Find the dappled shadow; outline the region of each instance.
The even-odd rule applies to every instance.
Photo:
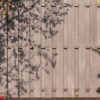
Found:
[[[34,40],[27,37],[28,32],[30,34],[30,30],[32,35],[39,34],[43,35],[43,37],[47,40],[55,36],[59,31],[56,27],[63,24],[64,19],[63,17],[68,14],[68,11],[71,6],[71,5],[62,3],[62,0],[50,0],[46,1],[44,5],[42,5],[41,0],[35,0],[23,1],[23,0],[18,3],[16,3],[16,9],[13,16],[11,15],[12,11],[6,11],[8,12],[6,16],[1,19],[0,20],[0,30],[3,30],[1,31],[0,32],[0,70],[4,70],[6,66],[7,75],[6,73],[5,75],[5,71],[1,71],[2,76],[1,74],[0,78],[6,77],[8,79],[7,86],[8,94],[7,94],[10,98],[16,95],[20,96],[21,95],[27,93],[27,88],[26,90],[25,84],[27,85],[34,80],[38,81],[40,79],[40,75],[39,77],[38,73],[40,69],[45,70],[46,73],[49,74],[49,70],[47,70],[48,64],[51,64],[52,68],[55,68],[56,62],[55,58],[57,55],[57,53],[55,53],[51,56],[48,52],[49,51],[48,48],[45,48],[44,51],[40,49],[42,48],[41,44],[39,44]],[[35,55],[39,58],[43,58],[45,62],[45,66],[41,67],[41,63],[36,64],[32,63],[29,63],[30,61]],[[23,74],[24,73],[29,74],[33,77],[29,81],[25,81]],[[36,50],[35,54],[29,58],[29,51],[32,50]],[[10,89],[12,88],[9,88],[9,84],[13,84],[13,88],[16,88],[15,92]],[[22,42],[23,46],[22,49],[19,44]],[[8,67],[6,64],[4,68],[3,65],[7,63],[5,62],[8,61]],[[0,79],[0,83],[4,82],[4,79]],[[31,47],[32,48],[28,49],[25,48],[29,48],[30,45]],[[52,59],[52,56],[54,56],[54,59]],[[44,9],[43,11],[41,10]],[[25,35],[26,33],[26,37]],[[7,51],[8,49],[8,53]],[[30,68],[30,72],[29,70]]]

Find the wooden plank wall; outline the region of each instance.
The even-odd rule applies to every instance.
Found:
[[[43,22],[42,25],[40,20],[34,23],[34,15],[37,14],[40,16],[45,17],[45,5],[49,6],[46,0],[41,0],[40,5],[41,3],[41,7],[38,13],[35,9],[37,8],[31,9],[32,0],[23,0],[26,9],[24,13],[21,7],[17,8],[16,16],[18,16],[18,22],[15,18],[13,21],[15,24],[14,28],[8,29],[12,21],[8,23],[4,19],[4,21],[0,20],[0,41],[4,40],[4,49],[0,44],[0,56],[2,56],[4,50],[4,55],[3,59],[0,58],[0,96],[1,95],[14,98],[36,98],[69,97],[100,97],[100,93],[97,93],[97,90],[100,85],[100,79],[97,78],[97,74],[100,73],[100,57],[98,54],[91,50],[91,47],[96,48],[100,48],[100,4],[95,0],[62,0],[63,3],[67,3],[73,6],[69,9],[68,14],[63,17],[64,22],[57,26],[58,33],[54,37],[48,39],[44,38],[44,34],[37,30],[32,27],[35,23],[39,23],[35,27],[40,27],[40,25],[44,29],[46,28]],[[50,12],[52,19],[57,17]],[[5,21],[5,30],[1,29]],[[39,47],[41,44],[41,48],[36,47],[35,42]],[[23,23],[23,17],[24,15],[25,18]],[[54,27],[49,25],[48,27]],[[2,59],[4,63],[1,63]],[[51,5],[53,1],[51,0]],[[21,16],[19,15],[24,14]]]

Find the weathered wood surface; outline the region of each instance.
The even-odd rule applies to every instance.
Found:
[[[96,0],[61,0],[60,4],[54,2],[57,0],[36,0],[36,2],[31,0],[20,0],[23,1],[19,4],[15,14],[14,17],[8,16],[8,20],[4,19],[5,18],[0,18],[0,94],[7,97],[18,98],[36,98],[69,97],[100,97],[100,92],[97,91],[100,86],[100,78],[97,77],[100,72],[100,55],[90,48],[100,48],[100,3],[97,3]],[[67,12],[67,14],[61,15],[63,11]],[[54,25],[53,23],[57,23],[58,20],[58,26]],[[66,6],[65,3],[69,4],[69,6]],[[63,10],[62,8],[63,5]]]

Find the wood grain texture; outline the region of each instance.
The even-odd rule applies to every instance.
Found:
[[[80,0],[79,3],[80,4],[79,11],[79,46],[81,47],[85,47],[89,45],[89,26],[88,28],[89,24],[89,9],[84,6],[84,1]],[[84,17],[84,15],[85,15],[85,16]]]
[[[19,88],[19,73],[18,75],[19,71],[18,60],[18,48],[11,48],[13,49],[8,49],[8,96],[9,98],[14,97],[12,98],[16,97],[14,98],[19,97],[19,92],[18,94]]]
[[[79,85],[80,93],[79,91],[80,98],[82,95],[82,97],[86,96],[86,90],[85,92],[86,88],[85,83],[85,78],[83,78],[87,76],[85,76],[86,74],[86,52],[85,48],[80,48],[79,51]]]
[[[100,27],[99,29],[100,23],[100,18],[99,20],[100,13],[100,9],[98,8],[96,8],[97,12],[97,46],[100,47],[100,33],[99,35],[100,31]]]
[[[72,48],[68,48],[68,97],[74,97],[74,49]],[[70,61],[70,59],[71,59],[71,60]]]
[[[57,54],[57,50],[55,49],[53,49],[52,52],[53,65],[52,74],[52,89],[53,87],[52,92],[52,97],[56,97],[57,85],[56,86],[57,82],[57,63],[56,65],[57,60],[57,56],[54,54]]]
[[[72,6],[70,10],[70,11],[68,15],[68,47],[74,47],[74,42],[75,40],[74,36],[75,38],[74,29],[74,16],[75,18],[74,13],[74,7]],[[72,5],[73,5],[73,0],[70,1],[70,0],[69,1],[69,3]]]
[[[90,16],[93,16],[91,17],[90,18],[90,23],[89,28],[90,26],[89,30],[90,28],[90,46],[94,46],[94,48],[97,44],[97,12],[95,4],[97,2],[95,0],[91,0],[90,3],[91,3],[90,12]],[[93,23],[94,23],[94,24],[93,25]]]
[[[79,50],[80,49],[76,48],[74,50],[74,60],[75,58],[74,64],[74,68],[75,66],[74,71],[74,89],[75,95],[74,93],[75,97],[77,97],[77,93],[75,93],[79,91]]]
[[[23,0],[22,3],[19,4],[20,8],[19,6],[19,16],[18,14],[19,17],[18,26],[19,24],[18,29],[19,27],[18,31],[19,30],[18,36],[19,34],[19,45],[18,43],[19,47],[24,47],[29,45],[29,12],[30,2],[25,0]]]
[[[42,100],[47,99],[66,99],[66,96],[70,100],[73,98],[78,97],[75,99],[82,98],[85,100],[85,97],[95,97],[93,100],[96,100],[97,97],[100,97],[100,93],[97,93],[97,90],[100,86],[100,80],[97,75],[100,73],[100,5],[94,0],[56,0],[41,0],[22,0],[19,4],[12,19],[9,14],[8,19],[4,19],[0,14],[0,95],[2,95],[11,98],[17,98],[29,100],[29,98],[33,100],[37,98]],[[86,98],[86,100],[89,100],[89,98]]]
[[[7,23],[5,19],[3,21],[2,18],[0,15],[0,95],[4,96],[2,95],[7,96],[7,89],[8,91],[7,86],[8,86],[7,81],[7,68],[8,70],[7,61],[7,53],[8,55],[7,50]]]
[[[97,58],[98,54],[94,53],[96,52],[90,51],[90,66],[91,64],[90,71],[90,86],[91,92],[90,93],[90,97],[97,97],[97,93],[95,91],[97,86],[97,82],[95,76],[96,76],[97,66],[96,68],[97,64]],[[94,87],[94,88],[93,89],[93,87]]]
[[[64,64],[63,72],[64,70],[63,75],[64,75],[63,78],[64,76],[63,80],[64,84],[63,82],[64,87],[63,85],[63,92],[64,90],[63,94],[65,98],[66,97],[68,96],[68,77],[65,76],[68,76],[68,49],[64,49],[63,52],[63,53],[64,58],[63,56],[64,59],[63,65]]]

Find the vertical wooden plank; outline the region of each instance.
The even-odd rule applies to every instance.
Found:
[[[87,8],[85,8],[86,12],[86,22],[85,26],[86,28],[86,32],[87,42],[86,47],[90,47],[90,39],[89,26],[89,17],[90,7],[87,6]],[[87,3],[88,5],[88,2]]]
[[[98,36],[97,38],[98,34],[98,26],[96,25],[98,25],[97,21],[98,17],[98,11],[95,5],[97,2],[98,1],[91,0],[90,3],[91,3],[90,12],[90,17],[91,15],[90,20],[90,34],[91,32],[90,37],[90,42],[91,46],[95,47],[96,45],[97,47],[99,42],[97,42],[98,40]],[[99,54],[93,51],[90,51],[90,67],[91,65],[90,70],[90,89],[91,87],[90,97],[98,97],[98,95],[96,91],[97,89],[98,83],[96,78],[97,72],[97,67],[98,65],[97,60],[98,60],[97,55]]]
[[[42,74],[43,78],[42,76],[43,80],[45,77],[45,81],[43,82],[42,80],[43,85],[42,83],[43,89],[42,87],[43,92],[42,90],[43,94],[42,95],[46,97],[52,97],[52,65],[49,63],[52,62],[52,58],[50,62],[49,59],[44,58],[46,57],[42,57],[42,67],[47,68],[46,70],[50,72],[49,73],[48,75],[45,71],[41,71],[44,72]],[[41,56],[44,56],[44,54],[50,57],[51,59],[52,57],[52,48],[51,50],[52,44],[52,36],[50,32],[50,28],[52,28],[52,25],[51,24],[47,25],[45,25],[49,22],[44,21],[42,24],[42,30],[43,28],[42,35],[42,47],[41,45],[42,49],[42,53],[45,53]],[[44,20],[50,20],[48,16],[50,16],[51,19],[52,15],[52,11],[51,13],[52,9],[51,4],[53,2],[49,1],[51,2],[47,1],[42,1],[42,15]],[[44,32],[47,31],[46,33]]]
[[[74,76],[75,74],[74,79],[74,91],[73,89],[74,93],[75,98],[76,97],[80,96],[78,95],[79,89],[79,49],[76,47],[79,47],[79,0],[74,0],[74,8],[75,6],[74,11],[74,21],[75,19],[74,23],[75,27],[74,25],[74,43],[75,41],[74,45],[76,48],[74,50],[74,68],[75,66],[74,71]]]
[[[34,80],[34,97],[40,97],[41,95],[41,78],[40,80],[41,74],[41,68],[40,70],[41,64],[41,56],[37,53],[40,52],[41,52],[41,48],[40,47],[34,47],[34,66],[38,69],[36,73],[36,80]],[[41,33],[37,33],[39,34],[35,33],[34,36],[34,42],[35,42],[37,46],[40,45],[41,45]]]
[[[29,96],[29,48],[27,47],[23,48],[19,48],[18,51],[18,56],[19,70],[19,90],[20,98],[30,97]]]
[[[64,6],[64,11],[67,12],[67,15],[64,16],[64,48],[67,48],[68,46],[68,15],[69,11],[68,13],[67,10],[69,8],[65,7]],[[64,4],[67,4],[69,2],[66,0],[64,0]]]
[[[74,32],[75,36],[75,47],[78,47],[79,45],[79,0],[75,0],[74,5],[75,9],[74,7],[75,15],[75,20],[74,18],[75,21],[75,25],[74,23],[75,27],[75,34]]]
[[[75,36],[74,31],[74,7],[72,6],[69,13],[68,14],[68,47],[74,47],[74,39],[75,37],[74,34]],[[68,3],[71,5],[73,5],[74,1],[72,0],[68,0]]]
[[[94,0],[90,0],[91,5],[90,10],[90,17],[88,18],[90,18],[89,22],[90,21],[89,25],[90,27],[89,26],[90,32],[90,45],[94,47],[95,46],[97,45],[97,10],[95,5],[96,1]],[[94,28],[94,26],[95,26],[95,27]]]
[[[57,80],[56,81],[57,73],[57,58],[56,53],[57,55],[57,50],[55,48],[52,50],[52,54],[53,66],[53,70],[52,71],[53,75],[52,79],[53,77],[52,81],[53,80],[52,84],[53,84],[52,88],[53,87],[52,91],[53,93],[52,92],[53,97],[56,97],[57,85],[56,86],[57,82],[56,84]]]
[[[41,80],[41,97],[45,97],[45,87],[46,89],[45,84],[45,71],[43,69],[41,73],[42,73],[41,77],[42,75]],[[41,4],[42,14],[41,13],[42,18],[44,18],[44,14],[45,8],[44,10],[45,4],[45,0],[42,0]],[[41,35],[42,33],[41,38],[41,49],[42,47],[41,52],[45,50],[43,48],[45,47],[44,44],[45,46],[43,33],[42,31]],[[44,63],[43,58],[42,56],[41,59],[42,65],[40,66],[44,67]],[[44,26],[42,22],[41,26],[42,24],[42,29],[44,29]]]
[[[24,30],[22,31],[23,33],[23,47],[26,47],[27,46],[28,48],[29,44],[29,10],[30,4],[29,3],[31,2],[24,0],[23,1],[23,2],[25,6],[25,14],[24,12],[23,17],[24,17],[26,18],[22,19],[24,22],[22,24]],[[20,41],[19,43],[19,48],[20,46]],[[19,33],[20,35],[20,32]]]
[[[34,97],[39,97],[37,98],[41,97],[41,67],[40,69],[41,65],[41,56],[37,53],[42,49],[40,48],[34,48],[34,56],[33,54],[34,58],[34,61],[33,59],[34,65],[33,64],[35,73],[34,86]],[[35,71],[35,69],[36,69],[36,70]],[[32,76],[31,75],[31,77],[32,77]]]
[[[41,59],[42,65],[41,65],[43,70],[42,71],[42,76],[41,74],[42,78],[42,80],[41,84],[42,82],[41,87],[42,89],[41,90],[42,94],[41,92],[41,97],[46,97],[46,86],[45,81],[46,79],[45,78],[46,74],[44,68],[45,70],[45,60],[43,56],[41,56]],[[44,48],[40,50],[42,51],[43,53],[45,49]]]
[[[97,2],[98,1],[90,0],[91,5],[90,10],[90,17],[91,15],[90,20],[90,42],[91,46],[94,46],[92,47],[97,46],[98,46],[99,41],[98,43],[97,40],[98,42],[98,36],[97,38],[98,32],[98,26],[96,25],[98,25],[97,21],[98,17],[98,11],[95,5]],[[98,97],[98,95],[96,91],[97,89],[98,84],[96,76],[97,76],[97,72],[98,68],[97,70],[98,66],[97,68],[98,64],[98,61],[97,63],[98,57],[98,53],[94,52],[95,51],[90,51],[90,89],[91,89],[90,93],[90,97]]]
[[[19,8],[19,4],[18,4],[16,9],[17,10],[13,12],[13,11],[8,10],[8,21],[7,19],[8,23],[7,21],[8,28],[7,26],[8,30],[8,46],[9,48],[13,48],[17,46],[18,46],[18,20],[19,14],[18,16]]]
[[[1,13],[0,16],[0,95],[3,96],[7,96],[8,85],[7,80],[7,67],[8,69],[7,62],[7,24],[6,20],[2,18]]]
[[[36,49],[38,48],[33,48],[35,49],[30,49],[30,98],[36,97],[37,98],[41,97],[41,77],[42,79],[41,72],[42,70],[41,65],[42,67],[41,62],[41,56],[37,54],[39,53],[37,52],[41,53],[39,52],[40,48]]]
[[[40,97],[40,88],[41,84],[40,83],[41,81],[39,77],[41,72],[39,68],[40,66],[40,59],[38,54],[38,50],[39,52],[41,45],[40,47],[41,37],[40,33],[41,35],[39,28],[40,30],[40,19],[41,21],[40,17],[40,13],[41,15],[40,10],[42,8],[39,8],[40,6],[39,2],[38,1],[34,1],[34,2],[31,0],[29,2],[29,22],[30,20],[29,26],[30,34],[29,32],[30,47],[30,70],[29,68],[30,72],[30,76],[29,74],[30,78],[30,98],[36,97]],[[37,7],[38,8],[40,9],[38,11]],[[39,4],[39,6],[37,5]]]
[[[30,92],[29,87],[29,1],[23,0],[22,0],[20,4],[19,11],[19,17],[20,15],[19,20],[19,35],[18,33],[19,37],[19,45],[18,43],[19,48],[18,51],[19,55],[18,59],[19,57],[19,88],[20,88],[19,90],[20,98],[27,97],[29,97],[29,90]]]
[[[33,98],[34,96],[34,83],[37,69],[34,65],[34,54],[35,56],[34,52],[34,48],[31,48],[29,51],[29,66],[30,66],[29,70],[30,84],[30,98]],[[35,69],[36,69],[36,70],[35,71]]]
[[[87,76],[85,75],[87,74],[86,71],[86,52],[85,48],[82,48],[82,46],[79,50],[79,90],[80,88],[79,96],[81,97],[85,97],[86,95],[86,90],[85,92],[86,88],[85,84],[86,80],[85,80]]]
[[[63,22],[56,27],[58,32],[57,35],[57,55],[58,53],[57,58],[57,70],[56,68],[57,72],[56,70],[57,74],[57,83],[56,81],[57,85],[56,83],[57,86],[56,97],[63,97],[63,45],[64,37],[64,33],[63,29],[64,27],[64,23]],[[55,6],[57,6],[57,10],[58,12],[60,8],[58,7],[62,6],[60,4]],[[61,16],[58,18],[63,20],[64,18],[65,17]],[[58,14],[58,16],[59,16],[59,15]],[[59,75],[59,73],[60,73],[60,74]]]
[[[53,35],[52,35],[50,30],[52,30],[52,26],[53,28],[52,23],[51,25],[49,21],[49,25],[45,28],[47,28],[47,30],[49,37],[48,35],[46,40],[45,38],[45,45],[46,49],[45,50],[45,54],[49,55],[48,56],[46,59],[45,57],[46,61],[45,63],[48,64],[44,67],[47,67],[47,71],[50,73],[46,74],[46,97],[48,98],[52,97],[52,47],[51,49],[52,45],[52,39]],[[52,9],[51,4],[52,6],[52,1],[51,0],[49,1],[45,1],[46,5],[45,7],[45,11],[44,15],[46,15],[44,17],[50,16],[50,18],[46,20],[50,20],[51,17],[52,19]],[[44,24],[46,24],[45,22]]]
[[[97,47],[100,47],[100,27],[99,29],[100,23],[100,8],[98,6],[97,11]]]
[[[7,96],[7,89],[8,91],[7,83],[8,85],[7,80],[7,48],[3,46],[3,47],[0,48],[0,81],[1,79],[0,84],[0,95],[3,96]],[[0,36],[0,38],[1,38],[1,37]],[[0,40],[0,42],[1,42],[1,41]],[[2,47],[2,44],[1,45]]]
[[[41,38],[42,40],[41,47],[44,48],[46,47],[46,42],[47,36],[44,36],[47,34],[45,34],[47,31],[47,27],[44,25],[48,22],[43,21],[46,20],[47,20],[47,18],[45,14],[45,10],[46,4],[45,0],[42,0],[41,4],[42,14],[41,15],[43,20],[42,24],[41,23],[42,27],[42,30],[41,35],[42,33]],[[45,31],[46,31],[46,32],[45,33]]]
[[[41,47],[44,48],[45,48],[45,42],[46,44],[45,40],[45,36],[43,34],[45,33],[42,31],[41,36],[42,40]],[[42,16],[44,19],[44,15],[45,9],[46,8],[42,7]],[[42,26],[42,30],[46,30],[45,29],[45,27],[43,23],[41,24]],[[44,6],[44,5],[43,4],[43,6]]]
[[[58,32],[57,35],[57,46],[58,48],[62,48],[64,43],[64,23],[62,21],[62,23],[57,25],[57,27],[56,27]],[[64,20],[64,17],[62,16],[57,15],[59,16],[59,20]],[[57,11],[59,11],[61,5],[57,5]]]
[[[54,35],[53,35],[52,31],[53,27],[51,23],[47,21],[48,22],[45,22],[43,23],[45,27],[44,30],[48,31],[47,32],[45,35],[45,47],[52,47],[52,39]],[[45,20],[47,20],[51,21],[52,17],[52,1],[50,0],[46,1],[45,2],[46,6],[45,6],[44,10],[45,8],[44,12],[44,16]],[[49,16],[49,17],[48,18],[48,16]],[[46,25],[47,24],[49,25]]]
[[[34,33],[34,67],[37,69],[35,77],[37,78],[34,80],[34,97],[41,97],[41,67],[40,69],[41,65],[41,55],[40,57],[41,49],[41,33],[40,29],[42,24],[41,23],[41,10],[42,12],[41,7],[41,0],[39,4],[39,1],[38,4],[32,11],[34,12],[32,12],[34,15],[32,16],[36,17],[34,16],[35,15],[37,15],[37,19],[33,21],[35,22],[31,24],[33,25],[34,27],[36,23],[36,29],[32,30],[34,31],[33,35]],[[40,9],[37,9],[38,8]]]
[[[22,2],[24,1],[21,0],[21,3],[19,4],[18,15],[19,15],[18,20],[19,18],[18,25],[18,44],[20,48],[23,47],[23,39],[24,41],[23,36],[23,31],[26,29],[22,27],[25,27],[22,25],[23,21],[23,17],[24,18],[22,13],[24,12],[24,8],[22,8]]]
[[[35,33],[35,28],[34,30],[35,23],[34,23],[36,19],[35,18],[35,12],[36,14],[37,15],[36,11],[37,12],[36,8],[35,10],[37,3],[32,9],[32,7],[34,4],[35,3],[31,0],[29,2],[29,39],[30,43],[29,41],[30,48],[29,53],[29,63],[30,67],[29,70],[30,84],[30,93],[29,91],[30,95],[29,94],[30,98],[33,98],[34,96],[35,94],[36,96],[37,90],[34,89],[34,84],[35,80],[38,80],[36,79],[37,75],[37,68],[38,67],[34,66],[35,62],[34,58],[35,58],[36,43],[35,42],[36,38],[34,38],[38,36],[36,34],[38,33]],[[40,36],[39,34],[39,38],[36,40],[39,40]]]
[[[75,47],[78,47],[79,45],[79,6],[78,8],[76,4],[75,11]]]
[[[19,8],[19,4],[18,4],[15,12],[13,12],[9,10],[8,11],[8,19],[7,21],[8,25],[7,29],[8,27],[8,33],[7,31],[8,35],[8,95],[9,99],[11,97],[19,97],[19,77],[18,72],[19,74],[18,58],[18,20],[19,14],[18,16]]]
[[[46,98],[48,98],[52,97],[52,48],[46,48],[45,54],[49,55],[47,56],[48,57],[44,59],[46,59],[46,63],[45,61],[46,65],[45,67],[48,67],[46,68],[48,72],[47,74],[46,72],[46,79],[45,77],[46,83]]]
[[[42,75],[41,82],[41,97],[46,97],[46,87],[45,78],[46,74],[45,71],[46,70],[42,70],[41,74],[42,73],[41,77]],[[41,35],[41,52],[44,52],[45,50],[45,39],[44,32],[42,31]],[[44,20],[45,18],[44,14],[45,12],[45,0],[42,0],[41,5],[42,9],[41,7],[42,11],[42,14],[41,15]],[[42,65],[41,65],[43,69],[45,69],[45,58],[44,60],[43,56],[41,56],[41,61]],[[45,30],[46,26],[45,28],[45,25],[43,21],[41,25],[42,25],[42,30],[43,30]]]
[[[19,39],[19,45],[20,49],[22,47],[24,47],[29,45],[29,1],[23,0],[22,1],[20,4],[19,9],[19,35],[18,33]]]
[[[98,97],[99,94],[96,91],[98,87],[98,82],[97,82],[97,72],[98,72],[98,68],[99,66],[98,66],[99,64],[98,64],[98,57],[100,57],[98,54],[99,54],[93,51],[92,50],[90,51],[90,88],[91,90],[90,90],[90,97]],[[100,58],[99,59],[100,59]]]
[[[79,92],[79,48],[75,48],[74,51],[74,60],[75,58],[74,65],[75,63],[74,73],[75,77],[74,75],[74,86],[75,90],[74,88],[75,96],[76,98],[78,96],[77,92]]]
[[[57,34],[55,34],[52,38],[52,46],[53,48],[57,48]],[[54,19],[55,21],[56,17],[57,9],[56,5],[53,5],[52,10],[52,19]],[[53,28],[53,27],[52,26],[52,28]],[[57,27],[57,29],[58,29],[58,28]]]
[[[90,28],[89,30],[90,25],[89,27],[90,19],[89,21],[90,15],[90,0],[86,0],[85,11],[86,9],[86,23],[85,28],[86,26],[86,32],[87,42],[86,46],[87,48],[90,47]]]
[[[74,48],[68,48],[68,97],[74,97]]]
[[[48,98],[52,97],[52,49],[50,48],[44,48],[46,49],[42,49],[42,73],[43,71],[42,76],[42,97],[44,97]]]
[[[81,47],[85,47],[89,45],[89,8],[86,8],[85,6],[85,2],[87,1],[84,1],[80,0],[79,3],[80,3],[79,12],[79,34],[80,32],[79,37],[79,46]],[[86,16],[84,16],[85,13]]]
[[[39,54],[41,54],[41,35],[42,33],[40,32],[41,26],[43,24],[40,24],[42,15],[41,14],[41,0],[40,2],[37,0],[36,2],[34,1],[35,4],[34,5],[32,0],[29,2],[29,5],[33,5],[28,8],[30,9],[29,14],[30,12],[29,18],[30,16],[30,44],[31,49],[30,49],[30,56],[32,56],[34,57],[30,58],[30,64],[33,65],[29,68],[32,69],[33,69],[33,75],[31,72],[30,75],[31,80],[34,74],[34,78],[36,78],[30,81],[33,81],[29,84],[31,85],[30,88],[31,86],[30,95],[31,99],[33,97],[40,97],[41,95],[41,81],[40,77],[41,75],[41,71],[40,66],[41,68],[41,58]],[[35,50],[31,50],[32,49],[33,49]],[[33,6],[33,9],[32,7]],[[32,52],[32,55],[31,54]]]
[[[86,93],[86,96],[84,97],[90,97],[90,49],[88,48],[86,48],[86,68],[85,73],[86,71],[85,77],[86,75],[85,79],[86,91],[85,89]]]
[[[95,84],[96,88],[97,97],[100,97],[100,92],[98,92],[98,91],[100,87],[100,78],[98,78],[98,77],[100,73],[100,55],[97,55],[97,59],[96,62],[97,60],[96,65],[97,63],[96,67],[97,65],[96,70],[96,74],[95,72],[96,76],[96,84],[97,82],[96,86]],[[100,51],[100,47],[98,50]]]
[[[64,75],[64,81],[63,79],[64,83],[63,82],[64,85],[64,90],[63,88],[64,93],[64,97],[67,97],[68,93],[67,95],[68,89],[68,76],[67,78],[68,74],[68,49],[64,49],[64,56],[63,54],[64,60],[63,58],[64,62],[64,70],[63,68],[64,72],[63,71]]]
[[[34,24],[34,12],[32,8],[31,9],[32,4],[32,0],[30,0],[29,3],[29,10],[30,8],[29,13],[29,42],[31,49],[34,45],[34,26],[33,28]]]
[[[56,96],[59,97],[63,97],[63,48],[59,48],[61,47],[57,48],[57,54],[58,52],[57,61],[57,83],[56,81],[57,85],[56,83],[57,87]]]
[[[8,97],[10,98],[11,97],[15,98],[19,97],[19,72],[18,59],[18,48],[17,47],[15,48],[8,49]]]

